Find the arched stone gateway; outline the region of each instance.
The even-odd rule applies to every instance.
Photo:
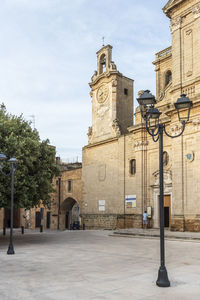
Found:
[[[73,225],[77,226],[76,225],[80,224],[80,207],[78,203],[75,199],[68,197],[69,198],[65,199],[61,205],[60,214],[61,212],[60,221],[60,229],[70,229]]]

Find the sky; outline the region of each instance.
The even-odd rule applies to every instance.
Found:
[[[155,72],[152,63],[155,58],[155,53],[171,45],[171,37],[169,27],[169,20],[162,11],[163,6],[167,3],[167,0],[73,0],[0,0],[0,102],[6,105],[8,112],[17,115],[23,114],[25,119],[33,122],[40,135],[41,140],[49,139],[51,144],[56,146],[57,155],[65,162],[81,161],[82,147],[88,143],[87,135],[88,129],[92,122],[91,118],[92,110],[89,83],[97,65],[96,53],[102,46],[102,37],[106,37],[103,43],[113,45],[113,59],[118,69],[123,75],[134,79],[134,101],[136,106],[136,98],[139,90],[150,89],[155,95]]]

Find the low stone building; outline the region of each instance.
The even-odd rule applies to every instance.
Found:
[[[57,157],[57,164],[61,171],[61,176],[54,179],[53,184],[55,191],[51,196],[51,203],[48,208],[42,206],[31,209],[29,213],[30,215],[30,228],[34,229],[43,225],[43,229],[62,229],[60,230],[69,229],[75,223],[81,224],[80,212],[80,208],[82,196],[82,164],[77,162],[75,163],[64,163]]]
[[[77,162],[75,163],[64,163],[57,157],[57,164],[61,171],[61,175],[53,180],[53,185],[55,192],[51,196],[51,202],[48,207],[44,207],[41,201],[41,205],[33,208],[29,210],[23,209],[18,208],[14,209],[14,228],[18,228],[24,226],[25,228],[36,229],[40,230],[40,226],[42,225],[43,229],[70,229],[72,225],[77,223],[81,225],[80,210],[81,201],[82,197],[82,164]],[[4,227],[10,227],[10,210],[2,208],[0,211],[0,230]]]

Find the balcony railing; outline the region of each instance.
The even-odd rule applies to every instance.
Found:
[[[166,56],[170,54],[171,54],[172,50],[172,47],[171,46],[157,53],[156,54],[156,59],[163,58],[161,57]]]

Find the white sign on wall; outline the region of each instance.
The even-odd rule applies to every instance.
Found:
[[[126,195],[125,200],[126,204],[126,208],[136,208],[136,195]]]
[[[99,211],[105,211],[105,200],[100,200],[98,201],[99,205]]]
[[[105,200],[99,200],[99,206],[105,206]]]
[[[105,211],[105,206],[99,206],[99,211]]]

